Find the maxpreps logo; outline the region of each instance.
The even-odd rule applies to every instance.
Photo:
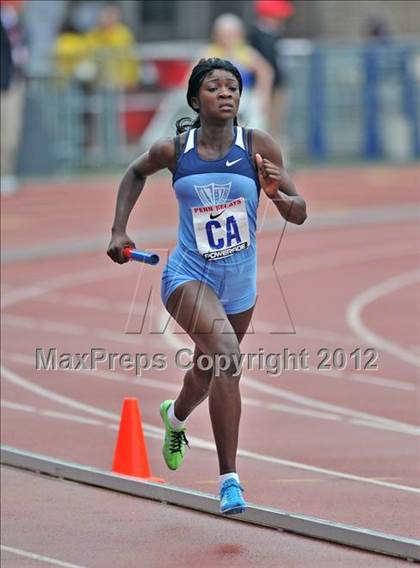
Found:
[[[195,190],[201,202],[205,206],[211,206],[226,203],[231,189],[231,182],[224,184],[218,184],[213,182],[202,186],[194,185]]]

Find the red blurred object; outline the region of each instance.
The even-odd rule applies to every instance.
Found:
[[[123,127],[127,137],[129,143],[133,143],[138,142],[138,140],[141,135],[145,130],[155,114],[155,110],[146,110],[142,111],[134,110],[126,110],[122,115]]]
[[[155,64],[157,68],[159,77],[159,84],[161,88],[169,88],[181,86],[183,83],[188,70],[190,67],[190,62],[183,60],[156,60]]]
[[[10,6],[14,8],[17,12],[20,12],[22,10],[23,6],[23,0],[0,0],[0,6]]]
[[[280,19],[285,19],[291,16],[295,12],[293,4],[287,0],[255,0],[255,10],[257,15],[261,17],[268,17]]]

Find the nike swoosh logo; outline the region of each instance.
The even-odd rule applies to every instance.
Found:
[[[240,158],[235,160],[231,162],[230,163],[227,159],[226,163],[226,166],[229,167],[230,167],[238,162],[242,160],[242,158]]]
[[[216,214],[210,213],[210,219],[214,219],[218,217],[223,213],[224,213],[225,210],[224,210],[220,211],[220,212]]]

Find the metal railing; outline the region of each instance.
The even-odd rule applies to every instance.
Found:
[[[354,160],[363,159],[412,160],[420,157],[420,42],[414,40],[361,44],[324,43],[305,40],[288,40],[283,42],[281,52],[288,78],[287,103],[282,133],[286,137],[289,157],[293,160]],[[174,134],[174,122],[177,117],[192,114],[185,101],[185,84],[182,75],[196,56],[199,46],[190,44],[161,44],[138,47],[137,53],[146,84],[129,93],[119,89],[84,83],[77,80],[65,80],[56,74],[46,77],[33,76],[28,80],[24,132],[23,157],[20,161],[27,173],[45,173],[63,170],[71,172],[82,168],[120,166],[128,162],[155,139]],[[48,158],[41,166],[37,158],[40,145]],[[172,73],[181,64],[176,76],[168,81],[168,73]]]

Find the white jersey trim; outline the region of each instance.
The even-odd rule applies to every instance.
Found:
[[[244,150],[246,150],[244,143],[243,134],[243,128],[238,126],[237,129],[236,140],[235,145],[239,146],[240,147]]]
[[[194,134],[196,129],[190,129],[188,135],[187,142],[185,146],[183,154],[184,153],[185,154],[194,148]]]

